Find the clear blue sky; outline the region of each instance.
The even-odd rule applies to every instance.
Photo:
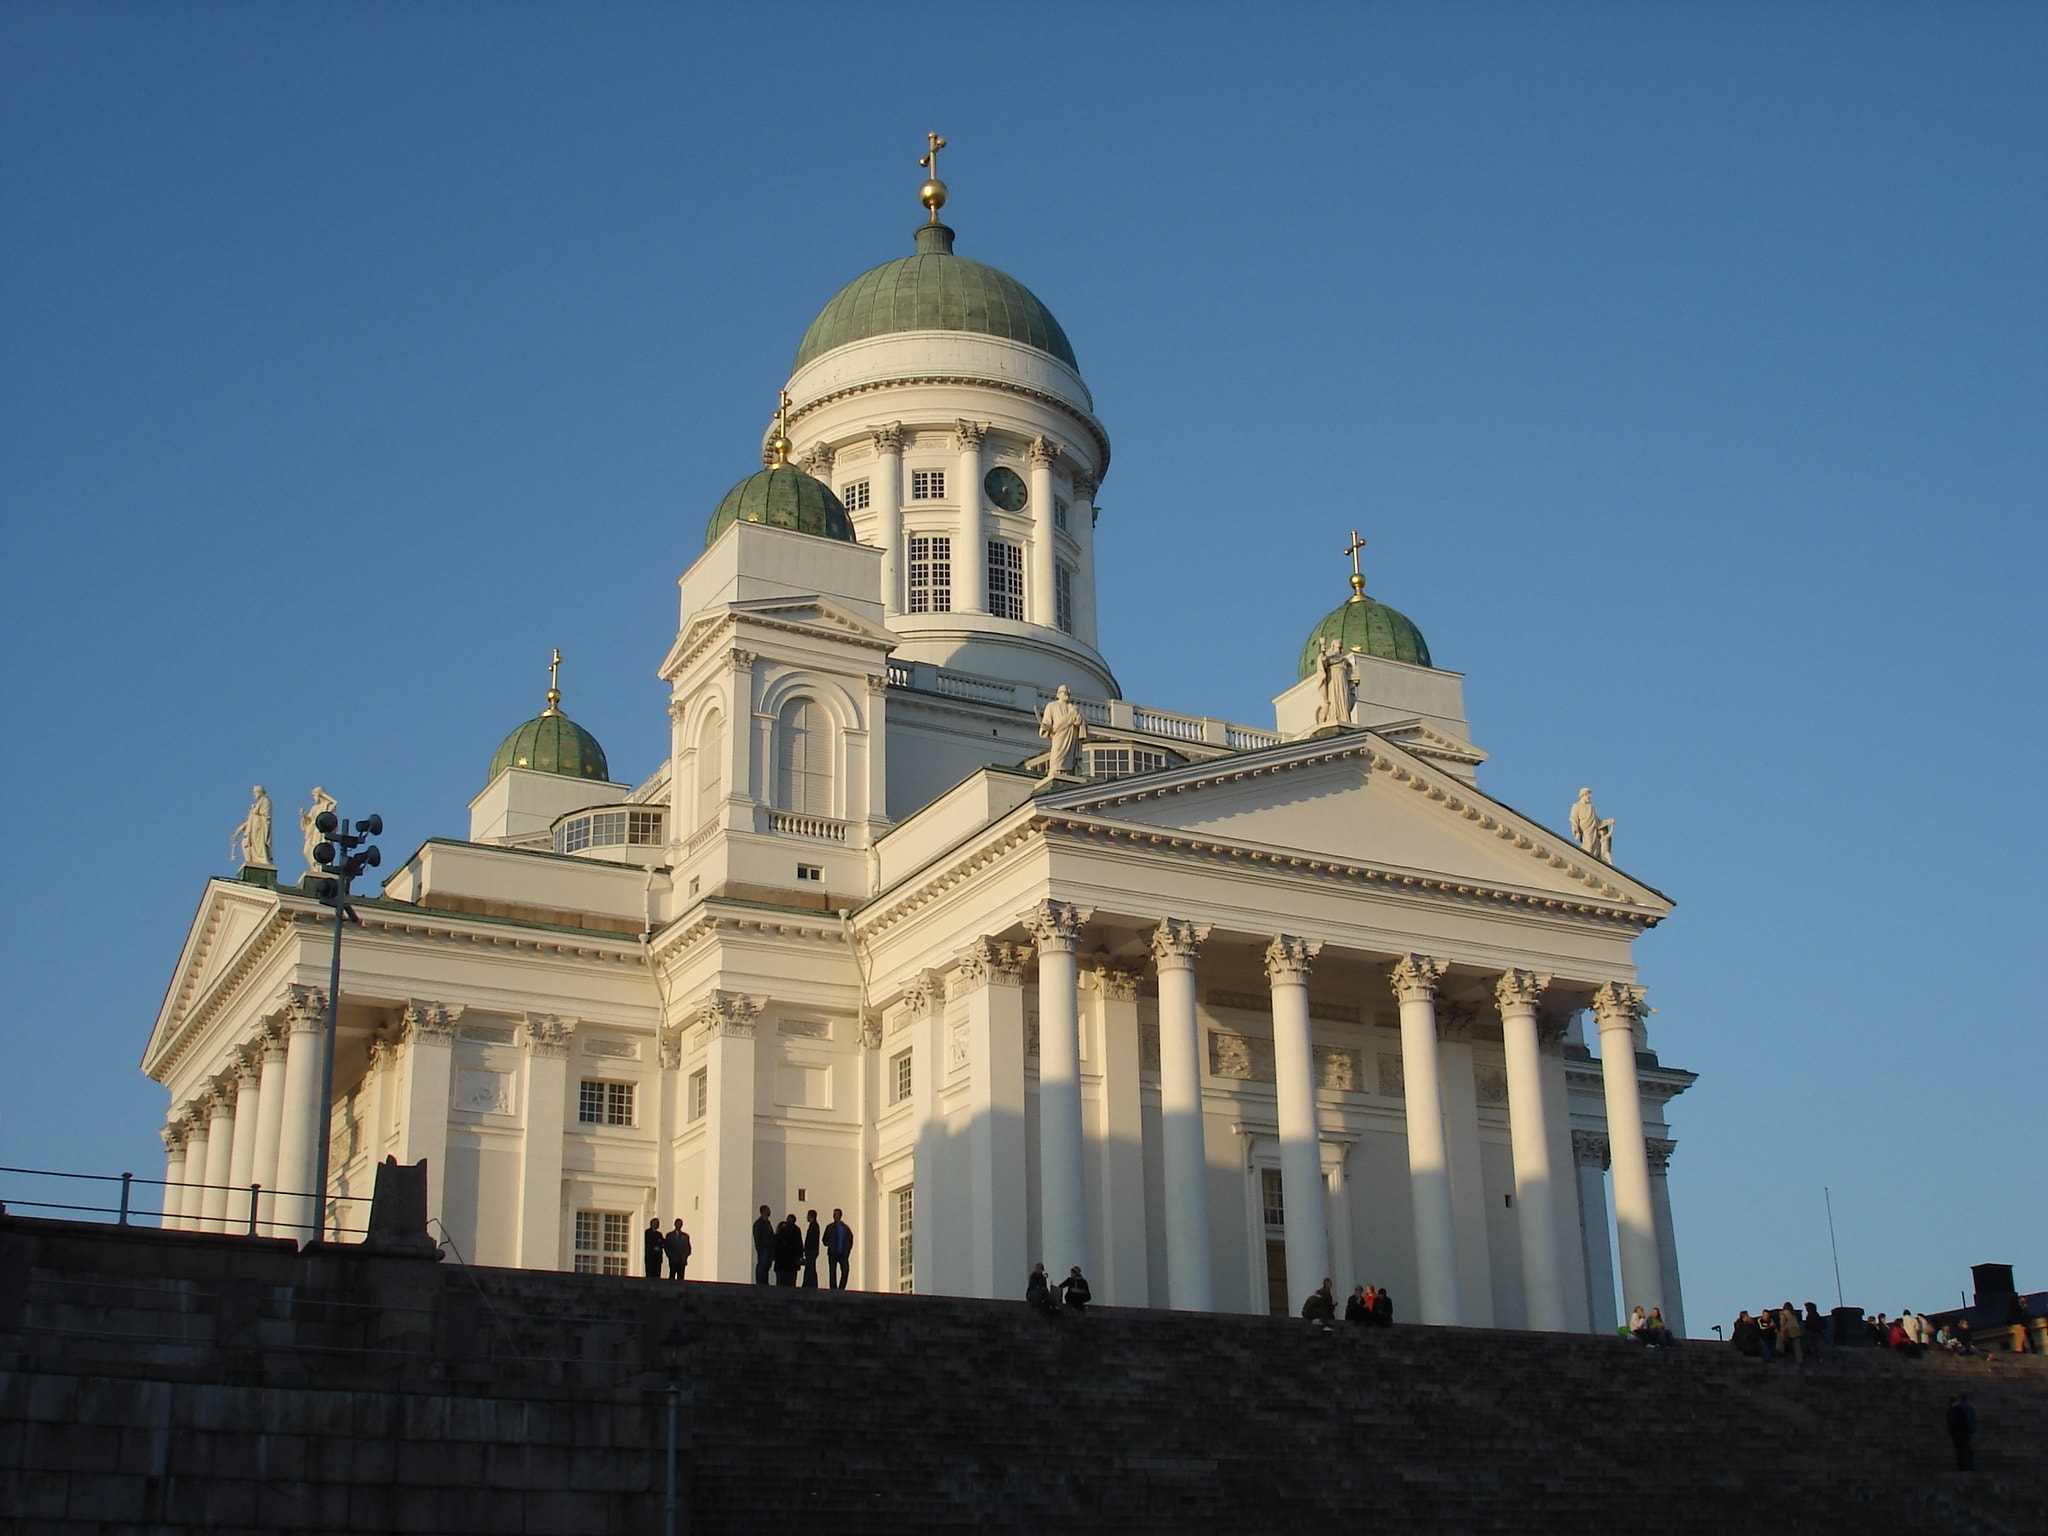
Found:
[[[1952,1303],[1972,1261],[2003,1260],[2048,1287],[2043,1121],[2044,397],[2048,397],[2048,10],[1981,5],[1058,6],[18,5],[0,9],[0,500],[5,542],[0,1162],[149,1171],[165,1098],[135,1067],[204,878],[222,871],[252,782],[273,788],[284,846],[310,783],[387,817],[393,850],[458,833],[498,738],[539,706],[548,647],[564,649],[567,704],[632,778],[658,763],[667,729],[655,666],[674,630],[675,586],[720,493],[746,471],[804,324],[841,282],[908,248],[923,132],[945,131],[959,248],[1027,281],[1065,323],[1117,447],[1101,515],[1103,647],[1133,698],[1265,724],[1309,625],[1343,596],[1347,530],[1367,531],[1373,591],[1417,620],[1440,664],[1463,671],[1491,792],[1556,826],[1582,783],[1619,822],[1618,859],[1680,904],[1640,946],[1658,1050],[1703,1077],[1675,1107],[1674,1191],[1694,1327],[1765,1300],[1833,1299],[1821,1190],[1832,1186],[1849,1299],[1874,1310]]]

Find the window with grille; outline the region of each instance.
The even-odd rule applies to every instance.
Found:
[[[1064,632],[1072,633],[1074,628],[1073,611],[1073,573],[1070,567],[1062,564],[1055,567],[1055,599],[1057,627]]]
[[[635,1084],[584,1079],[580,1085],[578,1122],[597,1125],[630,1126],[634,1124]]]
[[[943,500],[946,495],[946,473],[942,470],[913,470],[911,476],[911,495],[913,500]]]
[[[900,1103],[910,1098],[912,1091],[912,1053],[906,1050],[893,1057],[890,1064],[891,1078],[891,1103]]]
[[[1163,770],[1169,765],[1169,757],[1163,752],[1149,749],[1124,747],[1094,747],[1089,749],[1090,776],[1096,778],[1115,778]]]
[[[627,843],[633,845],[658,845],[663,842],[664,813],[658,809],[632,809],[627,812]]]
[[[843,487],[840,494],[841,503],[849,513],[868,509],[871,505],[871,489],[869,480],[863,479],[851,483]]]
[[[902,1293],[914,1290],[914,1187],[905,1186],[894,1193],[896,1237],[896,1289]]]
[[[811,699],[795,699],[785,706],[777,725],[778,742],[775,804],[778,809],[804,815],[823,816],[831,815],[831,736],[828,719],[822,707]]]
[[[1062,498],[1054,497],[1054,522],[1056,527],[1061,530],[1067,530],[1069,523],[1069,504]]]
[[[688,1085],[687,1114],[690,1121],[702,1119],[708,1111],[708,1069],[700,1069],[689,1076]]]
[[[1022,621],[1024,616],[1023,550],[1020,546],[1004,541],[990,541],[987,546],[988,578],[988,612],[993,616]]]
[[[1284,1203],[1281,1171],[1277,1169],[1262,1169],[1260,1174],[1262,1208],[1264,1224],[1269,1227],[1280,1227],[1284,1225]]]
[[[578,1274],[627,1275],[633,1219],[631,1213],[580,1209],[575,1215],[574,1269]]]
[[[909,539],[908,584],[908,611],[912,613],[951,611],[951,585],[950,538],[943,536],[914,536]]]

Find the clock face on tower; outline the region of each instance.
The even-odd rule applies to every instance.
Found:
[[[1028,502],[1028,490],[1023,480],[1009,467],[999,466],[987,472],[984,482],[984,489],[991,502],[1001,510],[1013,513],[1022,511]]]

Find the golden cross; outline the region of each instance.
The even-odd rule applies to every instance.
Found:
[[[779,392],[779,403],[777,415],[777,435],[787,439],[787,417],[789,408],[792,403],[792,397],[786,389]]]
[[[928,132],[929,150],[926,156],[920,158],[918,163],[929,172],[930,179],[935,181],[939,179],[938,160],[938,152],[947,146],[947,140],[934,132]]]
[[[547,696],[549,709],[554,710],[559,702],[558,673],[562,658],[558,648],[553,648],[549,669],[550,675],[550,685]]]
[[[1369,542],[1362,538],[1357,530],[1352,530],[1352,541],[1343,552],[1351,557],[1353,568],[1351,582],[1354,594],[1362,596],[1365,584],[1360,564],[1359,553]]]

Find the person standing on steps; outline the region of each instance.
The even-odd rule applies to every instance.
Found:
[[[795,1287],[802,1263],[804,1250],[803,1236],[793,1212],[787,1214],[781,1226],[775,1230],[773,1241],[773,1267],[776,1285],[780,1287]]]
[[[754,1283],[758,1285],[768,1285],[776,1244],[776,1230],[770,1214],[770,1206],[764,1205],[759,1208],[759,1215],[753,1226],[753,1239],[756,1259]]]
[[[803,1242],[802,1287],[809,1289],[818,1289],[817,1265],[821,1244],[821,1235],[817,1210],[808,1210]]]
[[[1393,1324],[1393,1307],[1390,1294],[1386,1289],[1382,1288],[1377,1291],[1373,1303],[1373,1319],[1375,1327],[1390,1328]]]
[[[1071,1266],[1069,1277],[1060,1282],[1057,1288],[1061,1293],[1065,1306],[1083,1314],[1092,1299],[1090,1288],[1079,1266]]]
[[[834,1208],[832,1222],[825,1228],[822,1241],[828,1261],[828,1284],[831,1289],[842,1290],[847,1287],[853,1236],[851,1228],[844,1222],[842,1209]]]
[[[665,1244],[658,1217],[651,1219],[648,1229],[643,1235],[643,1257],[645,1277],[651,1279],[660,1279],[666,1254]]]
[[[1946,1427],[1954,1449],[1957,1471],[1974,1471],[1973,1439],[1976,1427],[1976,1415],[1966,1393],[1960,1393],[1950,1399],[1946,1414]]]
[[[680,1218],[676,1218],[672,1230],[664,1236],[664,1246],[669,1268],[669,1278],[678,1281],[683,1280],[692,1248],[691,1241]]]

